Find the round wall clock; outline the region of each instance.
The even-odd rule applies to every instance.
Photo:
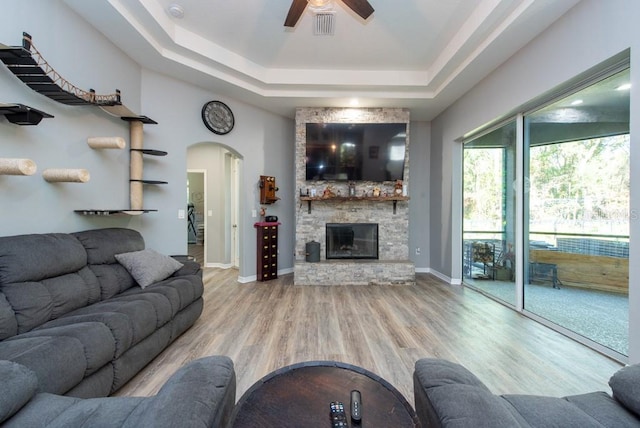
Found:
[[[202,109],[202,118],[205,125],[209,130],[219,135],[223,135],[228,133],[234,128],[234,117],[230,108],[222,102],[218,101],[212,101],[205,103]]]

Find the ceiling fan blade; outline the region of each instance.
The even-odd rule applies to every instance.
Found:
[[[297,23],[305,9],[307,5],[307,0],[293,0],[285,21],[284,26],[289,27],[294,27]]]
[[[362,18],[366,20],[374,11],[374,9],[371,5],[367,0],[342,0],[345,5],[349,7],[354,12]]]

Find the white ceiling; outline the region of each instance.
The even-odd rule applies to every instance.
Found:
[[[580,0],[369,0],[375,11],[365,22],[339,0],[334,0],[335,32],[332,36],[313,36],[313,15],[308,7],[293,30],[282,26],[292,0],[64,0],[67,4],[134,59],[147,68],[183,79],[226,97],[231,97],[288,117],[294,117],[295,107],[349,107],[355,97],[360,107],[405,107],[410,109],[412,120],[431,120],[576,4]],[[184,17],[178,20],[169,14],[167,9],[170,4],[179,4],[184,10]]]

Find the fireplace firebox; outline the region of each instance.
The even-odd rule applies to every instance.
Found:
[[[326,223],[326,259],[378,259],[378,224],[374,223]]]

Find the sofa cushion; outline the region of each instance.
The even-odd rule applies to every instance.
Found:
[[[633,427],[638,428],[640,424],[636,416],[619,403],[605,392],[602,391],[566,397],[565,399],[599,422],[603,427],[629,428]]]
[[[159,253],[151,249],[146,249],[140,251],[118,254],[115,255],[116,260],[126,268],[136,281],[140,287],[144,288],[157,282],[167,278],[184,265],[171,257]]]
[[[126,269],[116,261],[112,264],[90,265],[89,268],[96,277],[99,283],[102,301],[108,299],[118,294],[135,286],[136,282]]]
[[[443,384],[439,386],[428,388],[426,392],[429,399],[440,420],[443,427],[454,428],[512,428],[525,426],[505,401],[479,386],[462,384]]]
[[[110,302],[128,302],[145,301],[153,305],[155,309],[156,321],[156,328],[161,327],[170,321],[177,314],[173,311],[173,307],[169,300],[164,295],[157,293],[150,293],[129,294],[122,294],[109,299]]]
[[[72,235],[57,233],[50,234],[37,234],[0,237],[0,285],[13,283],[37,281],[77,271],[87,265],[87,253],[81,244]]]
[[[22,339],[32,337],[45,337],[49,338],[62,337],[71,337],[76,339],[82,343],[86,362],[85,377],[95,372],[111,361],[114,357],[115,351],[115,341],[110,330],[105,324],[97,322],[80,322],[67,325],[63,325],[51,327],[47,324],[15,338],[16,339]]]
[[[640,417],[640,364],[633,365],[624,367],[618,371],[610,378],[609,383],[613,393],[613,397],[625,406],[629,410],[639,417]]]
[[[116,301],[108,300],[96,304],[79,309],[69,314],[70,317],[74,317],[81,315],[93,315],[109,317],[112,316],[119,318],[123,316],[126,323],[123,327],[129,331],[115,331],[119,335],[124,334],[124,337],[115,337],[116,342],[122,342],[131,337],[131,345],[134,345],[153,333],[157,329],[158,321],[158,315],[155,308],[152,303],[144,300],[126,301]]]
[[[103,228],[73,233],[72,236],[86,249],[88,266],[96,277],[100,287],[102,300],[107,299],[136,285],[135,281],[123,266],[119,264],[115,258],[116,254],[143,250],[145,246],[142,236],[135,230],[123,228]]]
[[[145,248],[144,241],[140,233],[132,229],[120,228],[103,228],[73,233],[71,235],[77,239],[85,249],[87,254],[87,263],[90,265],[96,265],[117,263],[114,257],[117,254],[142,250]]]
[[[48,321],[59,317],[75,309],[87,306],[99,300],[100,292],[97,280],[88,268],[84,267],[75,273],[66,274],[35,282],[26,282],[6,284],[2,286],[3,293],[14,311],[19,333],[27,332]]]
[[[536,428],[600,428],[604,427],[599,422],[565,399],[555,397],[526,395],[504,395],[503,399],[510,403],[531,427]],[[481,412],[477,412],[476,417],[479,415],[485,415]]]
[[[94,313],[85,313],[84,312],[79,314],[73,313],[47,323],[42,327],[50,328],[81,323],[90,323],[94,322],[103,324],[109,329],[110,333],[114,340],[115,344],[115,352],[114,357],[118,358],[132,346],[133,342],[133,331],[129,317],[126,314],[113,312],[102,312],[98,311]]]
[[[23,407],[33,396],[36,392],[38,382],[35,373],[24,366],[10,361],[3,361],[0,361],[0,379],[2,379],[2,392],[0,395],[0,423],[4,421],[10,417]]]
[[[49,392],[63,394],[83,380],[87,365],[83,344],[78,339],[70,337],[36,337],[22,338],[18,336],[0,343],[0,360],[9,360],[21,364],[30,369],[36,374],[38,381],[38,392]]]
[[[18,334],[18,324],[15,313],[12,307],[9,303],[4,293],[0,292],[0,340],[2,340],[15,335]]]
[[[122,293],[123,296],[135,295],[147,293],[154,293],[161,294],[167,298],[171,304],[175,314],[188,306],[202,296],[203,292],[203,284],[201,280],[197,281],[192,280],[195,276],[183,276],[181,277],[172,277],[157,283],[150,287],[143,289],[135,287]]]
[[[9,428],[16,427],[37,427],[58,428],[81,427],[119,427],[125,423],[129,415],[138,405],[147,399],[142,397],[119,397],[84,399],[42,393],[36,395],[14,418],[9,420],[5,426]]]
[[[3,296],[0,300],[0,334],[2,338],[10,337],[17,323],[17,334],[29,331],[41,324],[72,310],[97,301],[101,295],[96,276],[86,267],[87,257],[85,250],[74,237],[64,234],[43,234],[41,235],[23,235],[0,238],[0,290]],[[15,321],[10,321],[11,313],[6,309],[5,300],[11,308]]]

